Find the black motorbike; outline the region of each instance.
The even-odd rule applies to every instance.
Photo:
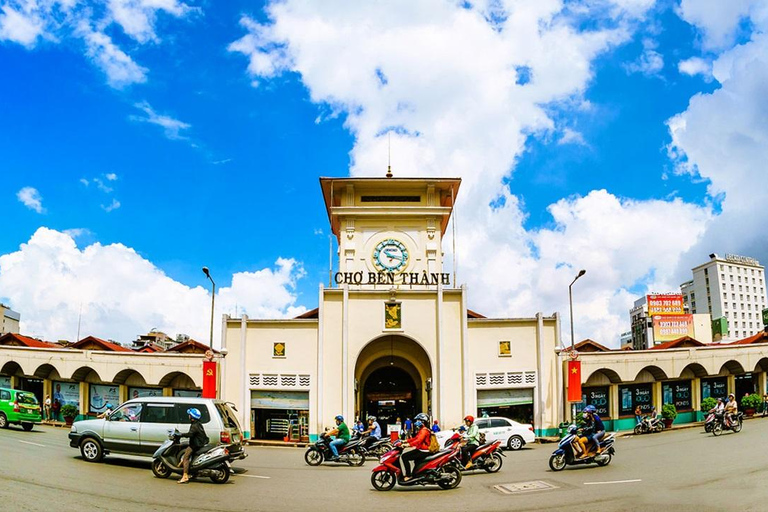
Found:
[[[379,439],[372,437],[368,434],[363,436],[361,445],[367,455],[372,455],[376,457],[380,457],[392,450],[393,446],[389,438],[383,437]]]
[[[316,442],[307,449],[304,457],[307,464],[311,466],[317,466],[321,464],[325,461],[349,464],[351,466],[362,466],[365,462],[365,455],[366,451],[362,444],[363,440],[360,436],[352,439],[343,446],[338,449],[339,454],[339,458],[334,460],[330,446],[331,438],[323,433]]]
[[[220,445],[209,444],[193,453],[189,468],[190,479],[196,476],[208,477],[215,483],[222,484],[227,482],[231,473],[230,463],[232,458],[226,445]],[[169,435],[169,439],[162,444],[153,455],[152,470],[155,476],[159,478],[167,478],[174,474],[183,474],[183,469],[181,461],[184,452],[188,446],[188,442],[182,442],[180,432],[176,430]]]
[[[599,466],[606,466],[610,463],[615,452],[613,445],[615,440],[614,434],[608,434],[600,441],[599,445],[601,449],[601,453],[592,455],[586,458],[577,458],[574,450],[573,443],[578,441],[578,432],[576,426],[572,425],[569,429],[568,433],[559,443],[558,449],[552,454],[549,460],[549,466],[554,471],[561,471],[568,465],[578,465],[595,463]]]
[[[713,435],[718,436],[725,430],[731,430],[735,433],[742,431],[743,419],[743,413],[741,412],[736,413],[730,421],[728,425],[726,425],[725,412],[717,412],[715,415],[715,420],[712,429]]]

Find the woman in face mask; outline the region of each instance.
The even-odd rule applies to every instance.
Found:
[[[605,434],[605,428],[603,422],[597,414],[595,406],[589,405],[584,410],[585,425],[584,430],[587,434],[587,438],[580,438],[580,442],[584,450],[582,458],[592,455],[600,453],[599,444]],[[594,454],[589,453],[594,450]]]

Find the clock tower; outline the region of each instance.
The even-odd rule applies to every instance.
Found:
[[[431,288],[439,285],[450,286],[450,276],[443,271],[442,240],[447,229],[461,180],[457,178],[370,178],[321,178],[320,182],[332,230],[338,241],[338,266],[333,278],[335,285],[347,284],[355,288],[385,289],[392,288]]]

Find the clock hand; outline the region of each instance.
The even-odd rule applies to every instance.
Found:
[[[402,256],[399,256],[392,252],[388,251],[385,250],[384,252],[390,259],[394,259],[402,261],[403,260]]]

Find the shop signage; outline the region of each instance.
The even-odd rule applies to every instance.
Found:
[[[726,261],[735,263],[752,265],[759,266],[759,261],[753,258],[737,255],[730,254],[726,254],[725,257]]]
[[[665,383],[662,386],[663,404],[672,403],[678,411],[686,411],[692,409],[692,404],[691,381],[684,381]]]
[[[653,406],[652,399],[652,391],[650,383],[628,386],[619,386],[619,416],[630,416],[634,415],[635,408],[639,406],[642,413],[645,414],[650,412]]]
[[[609,387],[591,387],[582,389],[582,403],[577,408],[578,412],[588,405],[591,405],[595,407],[598,415],[602,418],[606,418],[610,417],[609,412]]]
[[[356,272],[337,272],[334,276],[335,284],[373,285],[416,285],[435,286],[439,284],[446,285],[450,285],[450,273],[428,273],[424,271],[420,273],[416,272],[402,273],[397,274],[393,272],[366,272],[358,271]]]
[[[762,310],[762,320],[764,325],[767,326],[768,326],[768,308]]]
[[[701,384],[702,400],[709,397],[716,398],[726,398],[728,394],[727,387],[727,377],[718,377],[720,378],[704,379],[701,380]]]
[[[111,405],[114,410],[119,404],[119,390],[118,386],[101,385],[91,384],[89,387],[89,412],[94,412],[99,413],[104,412],[107,408],[107,404]]]
[[[682,294],[658,294],[656,295],[649,295],[646,297],[648,306],[648,311],[647,315],[651,317],[658,315],[682,315],[685,313],[683,303],[683,298]]]
[[[653,316],[653,322],[654,342],[657,343],[674,340],[686,336],[693,337],[693,315],[688,314],[682,315],[675,315]]]
[[[53,400],[58,400],[62,406],[68,404],[76,406],[79,410],[80,404],[80,387],[79,383],[53,381]]]

